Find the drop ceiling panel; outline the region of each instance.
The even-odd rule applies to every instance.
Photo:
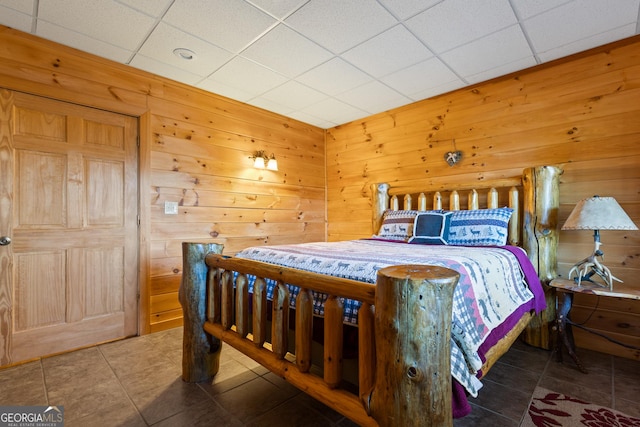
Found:
[[[390,13],[375,0],[311,0],[292,15],[285,21],[288,25],[305,35],[320,45],[335,53],[341,53],[361,43],[395,25],[397,21]]]
[[[524,22],[524,27],[531,41],[533,48],[538,52],[543,53],[555,48],[576,42],[583,39],[595,36],[631,24],[637,24],[640,0],[585,0],[578,2],[571,2],[535,16]]]
[[[156,60],[145,56],[141,54],[137,54],[130,63],[133,67],[166,77],[170,79],[185,83],[191,85],[195,85],[202,80],[202,76],[198,75]]]
[[[301,111],[315,117],[324,118],[330,122],[335,122],[347,118],[347,121],[356,119],[368,115],[365,111],[359,109],[333,98],[327,98],[319,102],[304,108]]]
[[[66,28],[55,25],[45,21],[39,21],[36,34],[41,37],[81,50],[118,62],[128,62],[135,51],[120,47],[102,40],[97,40],[93,38]]]
[[[290,14],[309,1],[307,0],[250,0],[251,3],[262,10],[278,19],[283,19]]]
[[[420,14],[408,20],[406,24],[411,31],[436,53],[442,53],[517,23],[516,17],[510,4],[507,0],[487,0],[479,1],[457,0],[446,0]]]
[[[9,9],[10,9],[30,15],[34,12],[34,0],[6,0],[1,3]]]
[[[441,87],[451,88],[445,91],[464,86],[464,82],[458,78],[456,74],[438,58],[431,58],[386,76],[380,79],[385,84],[413,100],[420,100],[438,93]]]
[[[344,53],[342,57],[360,69],[365,70],[374,77],[380,77],[410,66],[433,56],[430,50],[413,35],[403,25],[398,25],[392,28]]]
[[[579,52],[639,34],[640,0],[38,0],[0,0],[0,23],[63,44],[322,127],[330,127]],[[177,48],[188,48],[196,53],[195,61],[180,60],[172,51]]]
[[[288,81],[288,82],[273,89],[264,94],[260,98],[291,108],[293,110],[299,110],[327,98],[327,96],[318,91],[310,88],[295,81]]]
[[[354,107],[370,113],[379,112],[400,106],[411,102],[412,101],[408,98],[378,81],[375,80],[368,83],[336,96],[336,98]]]
[[[208,78],[207,81],[217,82],[244,91],[248,94],[261,94],[270,90],[286,82],[288,79],[284,76],[256,63],[242,57],[238,56],[227,63]],[[246,100],[252,97],[250,95]]]
[[[163,19],[164,21],[191,34],[234,53],[242,50],[278,21],[257,8],[246,2],[236,0],[232,1],[226,0],[175,0]]]
[[[202,77],[208,76],[228,61],[232,59],[233,54],[215,45],[211,44],[175,28],[167,24],[160,23],[149,36],[139,50],[139,54],[156,60],[168,65],[179,68]],[[188,48],[196,54],[193,60],[185,60],[178,55],[171,49],[167,49],[167,46],[175,46],[179,48]]]
[[[503,30],[491,34],[444,53],[440,57],[461,76],[465,78],[521,60],[530,57],[529,66],[535,65],[535,60],[526,40],[516,24]],[[517,69],[512,67],[511,72]]]
[[[18,10],[5,7],[0,5],[0,24],[2,25],[9,26],[21,31],[26,32],[30,32],[31,30],[33,19],[31,15],[29,14],[22,13]]]
[[[331,96],[338,94],[362,85],[372,80],[371,76],[338,57],[334,58],[312,69],[298,77],[297,81],[314,88]]]
[[[162,16],[173,2],[173,0],[119,0],[120,4],[121,3],[155,18],[158,18]]]
[[[155,25],[155,20],[151,17],[134,10],[114,1],[100,2],[93,2],[89,6],[85,0],[59,0],[55,1],[39,1],[38,18],[43,21],[68,29],[96,40],[104,42],[129,50],[133,50],[138,48]]]
[[[380,3],[395,16],[400,19],[403,20],[407,19],[441,2],[443,0],[406,0],[402,1],[392,0],[380,0]]]
[[[293,30],[283,25],[278,25],[241,53],[243,57],[252,60],[286,76],[294,77],[328,60],[332,57],[331,53]]]

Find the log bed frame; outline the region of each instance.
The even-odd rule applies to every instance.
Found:
[[[183,242],[183,275],[179,293],[184,315],[182,379],[187,382],[209,382],[218,371],[221,342],[226,342],[311,396],[362,426],[419,425],[423,426],[452,425],[452,415],[449,336],[450,332],[452,299],[458,276],[453,270],[430,266],[393,266],[380,270],[376,284],[357,282],[244,259],[222,256],[222,245],[211,243],[193,243]],[[562,171],[553,165],[525,169],[522,176],[490,183],[486,198],[486,207],[498,207],[499,187],[509,194],[509,206],[515,209],[510,226],[509,244],[524,246],[543,284],[555,277],[557,240],[558,182]],[[339,387],[342,380],[342,309],[340,297],[362,301],[358,316],[358,393],[354,394]],[[320,364],[312,356],[312,323],[313,313],[311,289],[330,295],[325,304],[323,357],[320,376],[312,366]],[[404,193],[404,209],[412,208],[413,190],[390,191],[388,184],[372,185],[374,231],[378,229],[383,211],[388,208],[399,209],[399,200]],[[433,208],[439,209],[443,200],[449,199],[449,209],[460,209],[459,192],[468,192],[468,209],[477,209],[485,198],[484,192],[459,186],[449,195],[435,192]],[[508,349],[530,322],[532,316],[528,312],[513,330],[488,352],[483,372],[487,372],[493,363]],[[268,331],[265,277],[277,280],[271,309],[271,325]],[[293,318],[289,320],[289,295],[284,282],[301,287]],[[246,275],[256,275],[251,310]],[[418,210],[427,210],[426,196],[418,195]],[[295,338],[289,346],[289,322],[295,322]],[[418,312],[426,313],[409,319],[399,313]],[[436,343],[416,347],[415,343]],[[234,285],[233,272],[239,273]],[[524,197],[520,202],[520,186]]]

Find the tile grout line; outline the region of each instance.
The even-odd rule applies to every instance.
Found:
[[[137,406],[134,402],[131,397],[122,383],[120,378],[115,371],[113,367],[105,355],[102,351],[101,345],[96,346],[99,353],[113,374],[115,378],[127,399],[132,406],[135,410],[135,411],[146,426],[151,426],[144,417]]]

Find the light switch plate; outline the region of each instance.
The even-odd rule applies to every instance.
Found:
[[[177,215],[178,213],[178,202],[175,202],[165,201],[164,208],[164,213],[167,215]]]

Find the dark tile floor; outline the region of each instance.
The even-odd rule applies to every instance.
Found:
[[[223,347],[220,371],[212,384],[186,384],[181,379],[181,328],[101,345],[0,370],[0,405],[64,405],[65,426],[172,426],[354,426],[349,420],[307,396],[227,345]],[[620,410],[640,418],[640,406],[636,397],[640,395],[640,362],[579,349],[579,354],[590,371],[588,375],[582,374],[570,363],[558,364],[550,352],[517,343],[490,371],[478,398],[472,399],[473,413],[467,417],[454,422],[455,427],[478,426],[518,426],[536,385]]]

